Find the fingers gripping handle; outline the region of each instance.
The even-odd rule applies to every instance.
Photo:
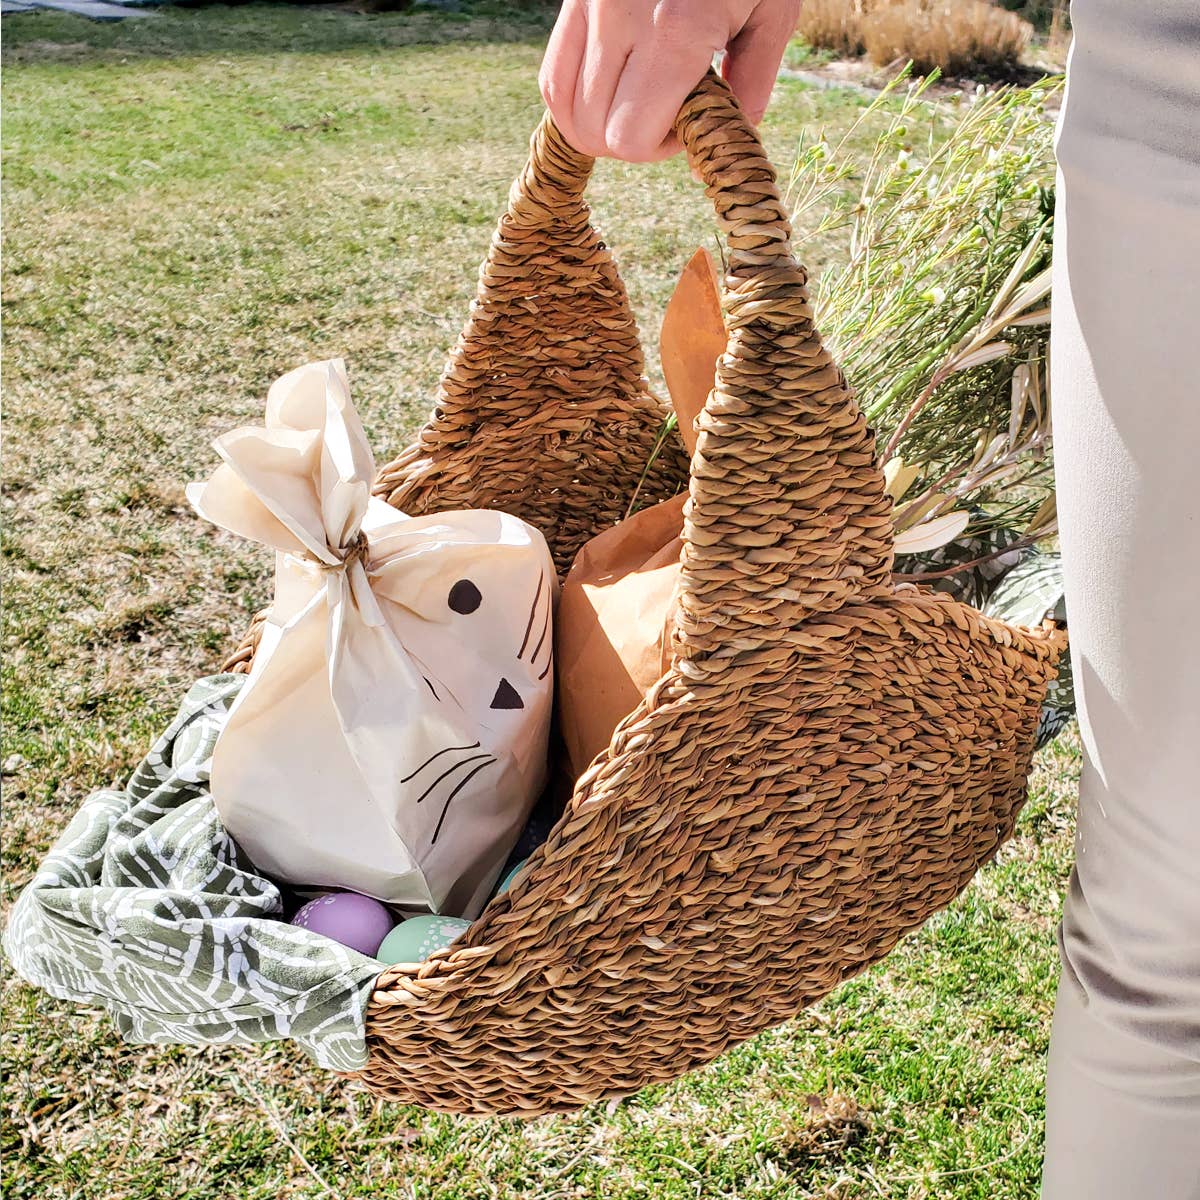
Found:
[[[888,586],[894,542],[890,507],[872,436],[839,369],[823,346],[809,301],[806,273],[792,255],[790,223],[763,145],[726,84],[711,70],[684,102],[675,126],[694,170],[700,175],[728,245],[729,268],[723,294],[729,342],[700,422],[699,445],[693,458],[682,556],[681,598],[672,644],[682,670],[695,677],[725,669],[734,657],[780,644],[779,631]],[[574,210],[586,214],[581,197],[593,161],[570,148],[547,115],[534,138],[529,166],[514,186],[509,218],[517,224],[561,220]]]

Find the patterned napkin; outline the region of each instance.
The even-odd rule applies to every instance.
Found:
[[[221,826],[207,788],[212,748],[245,676],[219,675],[201,679],[188,691],[178,715],[133,774],[126,790],[97,790],[85,802],[15,904],[3,944],[18,974],[60,999],[105,1006],[128,1041],[146,1043],[243,1043],[293,1038],[320,1066],[347,1072],[366,1065],[365,1010],[380,964],[325,937],[285,923],[280,889],[257,871]]]

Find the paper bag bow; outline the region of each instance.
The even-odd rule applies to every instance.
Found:
[[[544,781],[552,689],[552,617],[557,580],[541,533],[509,514],[479,510],[409,518],[369,494],[375,466],[339,360],[305,366],[276,381],[268,395],[265,428],[238,428],[215,443],[224,462],[207,483],[190,485],[187,498],[206,519],[276,550],[275,593],[252,669],[213,753],[212,796],[226,828],[264,872],[297,885],[346,887],[398,904],[472,916],[482,907]]]

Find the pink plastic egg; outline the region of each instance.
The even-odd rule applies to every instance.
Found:
[[[326,936],[369,957],[374,957],[381,943],[393,926],[395,918],[383,904],[372,898],[353,892],[327,893],[306,903],[292,918],[292,924]]]

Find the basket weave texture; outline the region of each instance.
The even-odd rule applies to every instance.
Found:
[[[729,249],[724,301],[729,342],[703,415],[690,477],[673,666],[579,782],[565,814],[511,891],[498,897],[455,944],[419,966],[388,967],[379,977],[368,1014],[369,1064],[357,1077],[378,1095],[448,1112],[531,1115],[569,1109],[676,1077],[801,1009],[888,953],[902,936],[952,900],[1010,833],[1025,792],[1040,704],[1065,638],[1056,630],[1011,628],[943,595],[892,581],[892,516],[871,433],[818,333],[772,166],[728,88],[711,72],[684,102],[676,127],[713,203]],[[564,572],[582,542],[621,518],[664,416],[647,388],[634,320],[611,257],[591,226],[582,193],[593,163],[569,147],[548,116],[537,131],[482,271],[477,299],[445,373],[435,411],[414,445],[380,473],[376,492],[411,515],[467,507],[505,508],[541,528]],[[669,496],[689,473],[680,448],[671,446],[642,490],[651,500]],[[254,626],[226,668],[247,670],[258,635]]]

